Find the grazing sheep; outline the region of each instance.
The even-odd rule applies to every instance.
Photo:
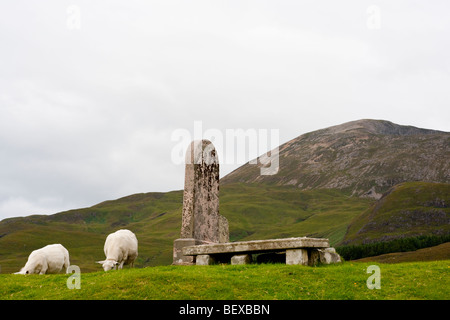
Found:
[[[121,229],[107,236],[104,247],[104,252],[106,256],[106,260],[101,261],[97,261],[97,263],[102,264],[104,270],[108,271],[114,268],[122,269],[124,264],[126,265],[129,264],[132,268],[136,258],[138,254],[138,242],[136,237],[134,233],[128,230]]]
[[[58,273],[64,268],[67,274],[67,269],[70,265],[69,258],[69,251],[60,244],[51,244],[39,249],[32,251],[28,258],[28,260],[24,267],[18,272],[14,274],[35,274]]]

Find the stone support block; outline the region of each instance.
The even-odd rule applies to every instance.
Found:
[[[207,242],[191,238],[182,238],[174,240],[173,253],[173,265],[194,265],[195,263],[195,256],[187,256],[183,255],[183,248],[186,247],[204,244],[208,243]]]
[[[252,256],[249,254],[244,254],[240,255],[236,255],[232,256],[231,260],[231,264],[234,265],[250,264],[252,261]]]
[[[215,263],[215,260],[213,256],[209,255],[197,255],[196,260],[196,265],[211,265]]]
[[[307,249],[292,249],[290,250],[286,250],[286,264],[289,265],[308,265],[308,253]]]

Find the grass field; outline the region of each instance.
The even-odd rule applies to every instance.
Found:
[[[68,289],[66,284],[70,276],[65,274],[51,275],[22,275],[0,274],[0,299],[36,299],[63,300],[67,299],[108,300],[112,299],[155,300],[279,300],[364,300],[368,299],[399,300],[419,299],[424,300],[450,300],[450,285],[449,280],[450,260],[429,262],[414,262],[394,264],[375,263],[381,268],[381,288],[369,290],[366,284],[367,278],[373,274],[367,273],[367,268],[374,262],[346,262],[334,265],[324,265],[316,267],[292,266],[281,264],[194,266],[163,266],[129,269],[106,272],[82,273],[80,279],[81,289]]]

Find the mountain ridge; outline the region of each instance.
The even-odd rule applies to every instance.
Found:
[[[358,129],[365,129],[367,132],[375,134],[404,135],[430,134],[443,133],[448,133],[446,132],[433,129],[429,129],[421,128],[409,125],[399,125],[387,120],[377,119],[361,119],[359,120],[350,121],[342,124],[332,126],[314,131],[312,132],[323,131],[321,130],[327,131],[331,133],[336,133],[348,131]]]
[[[421,181],[450,183],[450,166],[446,159],[450,158],[450,133],[436,130],[398,125],[386,120],[362,119],[318,130],[301,135],[279,146],[278,150],[279,162],[279,170],[277,174],[270,176],[263,176],[259,174],[260,163],[258,166],[247,163],[230,173],[221,180],[223,184],[239,182],[244,183],[261,183],[275,185],[292,185],[304,190],[321,188],[330,189],[335,188],[346,191],[349,195],[379,199],[383,193],[396,184],[408,181]]]

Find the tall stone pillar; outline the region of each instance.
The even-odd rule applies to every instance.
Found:
[[[194,257],[182,255],[182,248],[186,246],[211,243],[229,242],[228,222],[225,217],[219,215],[219,165],[218,156],[213,144],[207,140],[196,140],[191,143],[186,152],[185,183],[183,200],[181,238],[174,241],[174,247],[173,264],[195,264]]]

